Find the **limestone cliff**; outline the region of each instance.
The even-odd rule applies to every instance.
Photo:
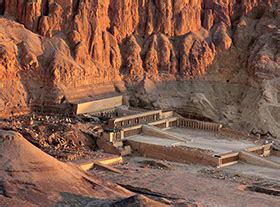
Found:
[[[40,60],[43,69],[48,73],[55,84],[74,85],[94,84],[100,82],[107,82],[125,80],[141,80],[144,73],[150,74],[154,78],[158,78],[167,74],[176,78],[189,78],[204,75],[207,67],[213,60],[217,52],[231,47],[234,29],[241,16],[251,11],[254,7],[262,5],[270,5],[271,1],[236,1],[196,0],[166,0],[162,1],[142,0],[109,0],[103,1],[91,0],[1,0],[1,12],[5,18],[12,19],[24,25],[29,30],[40,35],[42,40],[42,44],[47,51],[43,52],[46,57]]]
[[[113,90],[125,90],[125,86],[129,88],[141,87],[140,92],[135,90],[137,98],[148,91],[145,84],[150,81],[154,82],[180,82],[189,83],[193,80],[201,80],[220,82],[229,81],[261,88],[263,84],[255,80],[263,79],[264,74],[273,78],[278,76],[279,64],[279,3],[275,0],[142,0],[0,0],[0,71],[1,81],[0,114],[8,114],[20,107],[25,108],[35,103],[46,104],[58,103],[64,100],[63,95],[68,99],[78,99],[88,95],[109,92]],[[175,107],[168,103],[165,107]],[[186,103],[177,105],[182,108]],[[223,117],[221,114],[213,117]],[[175,88],[179,91],[185,89]]]

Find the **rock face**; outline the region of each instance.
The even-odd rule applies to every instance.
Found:
[[[25,107],[34,104],[59,103],[62,96],[66,96],[66,100],[83,98],[76,94],[90,95],[124,89],[124,82],[129,88],[148,80],[156,82],[163,81],[188,81],[192,79],[223,81],[234,78],[236,73],[244,75],[239,77],[242,83],[252,77],[268,76],[277,78],[279,66],[279,22],[279,3],[274,0],[235,1],[201,0],[166,0],[162,1],[146,0],[43,0],[36,1],[9,0],[0,0],[0,41],[4,42],[0,48],[0,76],[4,77],[0,83],[6,86],[1,90],[0,113],[5,114],[11,113],[11,108]],[[19,94],[16,102],[10,94],[4,91],[16,90]],[[16,87],[8,88],[13,82],[17,82]],[[10,42],[4,41],[3,38],[10,38]],[[10,80],[9,84],[3,83]]]
[[[108,83],[121,80],[122,76],[131,81],[139,81],[143,79],[143,73],[147,72],[151,78],[158,80],[167,75],[176,76],[183,79],[205,74],[207,66],[212,62],[217,50],[222,50],[230,48],[232,43],[232,28],[235,22],[241,15],[249,12],[253,7],[262,3],[257,1],[239,3],[231,1],[224,2],[209,0],[197,0],[193,1],[185,0],[169,0],[163,1],[141,0],[119,0],[115,1],[73,0],[69,1],[59,0],[23,1],[12,0],[7,1],[1,0],[1,13],[7,18],[13,19],[22,24],[29,30],[40,35],[47,51],[48,55],[41,60],[41,67],[48,72],[55,85],[79,86],[89,84]],[[31,54],[24,54],[25,58],[34,60],[35,56]],[[33,67],[39,67],[39,63],[35,61]]]
[[[200,55],[196,55],[197,70],[194,70],[196,65],[192,64],[189,71],[186,67],[186,75],[191,74],[192,70],[196,72],[195,77],[200,77],[193,80],[172,82],[173,81],[163,81],[160,83],[156,83],[150,80],[145,80],[144,83],[145,94],[137,93],[134,97],[134,104],[149,108],[164,108],[175,109],[185,115],[192,116],[199,118],[207,118],[244,131],[249,132],[263,134],[269,133],[274,137],[279,138],[280,127],[280,116],[278,112],[280,106],[279,91],[280,87],[279,82],[279,19],[279,4],[273,4],[271,7],[261,6],[253,8],[247,15],[243,15],[240,19],[234,26],[235,28],[229,41],[232,45],[228,50],[227,41],[222,44],[217,43],[222,39],[228,39],[226,35],[222,35],[225,26],[215,29],[212,35],[215,46],[209,47],[214,53],[207,52],[207,49],[201,50],[206,55],[199,60]],[[192,51],[183,44],[183,52]],[[207,68],[201,62],[205,62],[209,60]],[[182,63],[189,56],[182,56]],[[198,48],[203,49],[200,45]]]

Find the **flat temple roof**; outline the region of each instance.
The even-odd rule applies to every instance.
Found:
[[[69,103],[76,105],[85,103],[97,101],[101,101],[112,98],[117,97],[123,96],[122,94],[112,93],[108,93],[110,94],[105,94],[90,96],[80,99],[72,101],[69,101]]]
[[[75,106],[74,110],[76,114],[92,113],[101,112],[99,111],[109,110],[122,105],[123,103],[123,96],[113,96],[115,97],[110,97],[93,101],[85,102],[77,104],[75,104]]]
[[[162,113],[162,110],[153,110],[155,111],[150,111],[134,114],[121,117],[119,117],[111,119],[109,120],[112,121],[117,122],[131,119],[136,118],[143,117],[149,115],[151,115],[155,114]]]

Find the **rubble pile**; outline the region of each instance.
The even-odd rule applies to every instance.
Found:
[[[97,137],[99,137],[103,130],[101,125],[98,121],[97,123],[92,121],[88,122],[84,121],[79,117],[72,117],[72,118],[55,115],[56,116],[38,115],[33,114],[29,116],[21,116],[16,119],[4,119],[0,121],[0,127],[3,129],[7,129],[16,131],[24,135],[25,138],[33,144],[49,154],[61,160],[68,160],[85,159],[94,158],[99,155],[96,152],[97,148],[96,141]]]

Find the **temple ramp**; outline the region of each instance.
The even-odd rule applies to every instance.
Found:
[[[178,141],[183,142],[190,142],[193,140],[190,138],[186,138],[184,135],[184,138],[180,137],[174,133],[166,131],[156,127],[148,125],[142,125],[142,133],[145,135],[156,137],[169,139]]]
[[[249,164],[257,165],[259,166],[271,168],[278,169],[280,169],[280,163],[272,161],[253,153],[244,151],[240,151],[242,152],[239,152],[239,160]]]

